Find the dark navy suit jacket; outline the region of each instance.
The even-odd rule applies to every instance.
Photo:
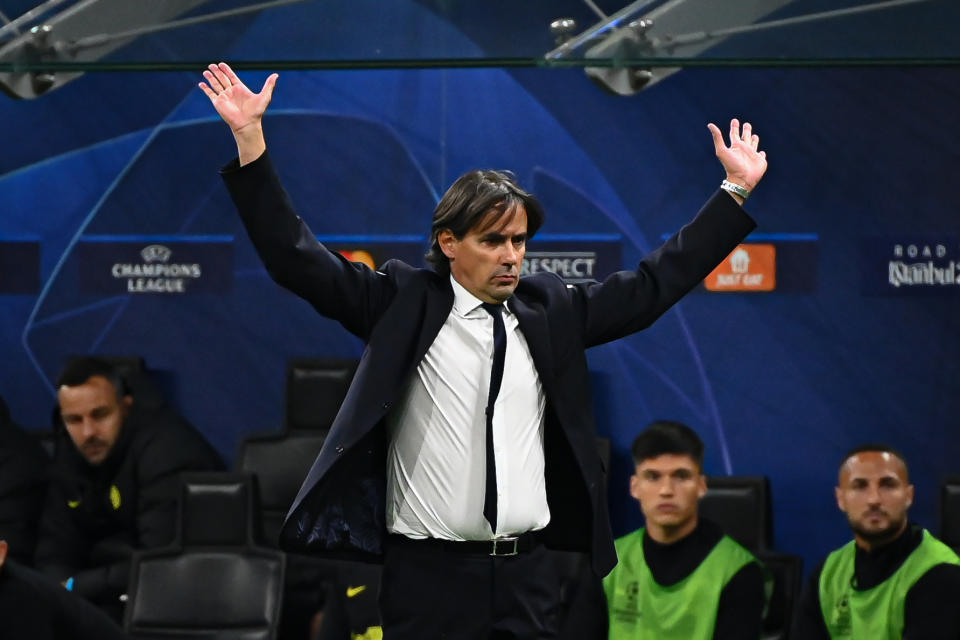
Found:
[[[320,314],[336,320],[367,343],[358,370],[324,445],[291,508],[281,532],[281,545],[290,551],[330,553],[372,559],[381,554],[385,532],[386,439],[384,420],[449,314],[454,298],[448,277],[391,259],[376,271],[327,250],[295,213],[267,154],[242,168],[235,161],[221,172],[252,241],[273,279],[309,302]],[[547,400],[545,432],[546,484],[551,521],[541,534],[547,547],[589,552],[597,575],[605,575],[616,563],[603,480],[605,472],[597,453],[585,349],[643,330],[705,277],[756,225],[726,192],[717,191],[693,221],[641,262],[636,271],[617,272],[602,283],[568,285],[557,275],[546,273],[522,278],[510,302],[533,357]]]

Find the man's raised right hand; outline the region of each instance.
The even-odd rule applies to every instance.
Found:
[[[265,144],[261,124],[262,118],[271,100],[278,76],[275,72],[268,77],[259,93],[254,93],[244,85],[226,62],[218,64],[212,64],[202,73],[207,82],[200,82],[198,86],[211,101],[214,107],[223,120],[229,125],[236,138],[241,165],[251,162],[261,155],[265,148]]]

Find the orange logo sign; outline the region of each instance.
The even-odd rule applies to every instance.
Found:
[[[706,290],[728,292],[761,291],[773,291],[776,286],[776,247],[772,244],[741,244],[704,280]]]
[[[373,256],[368,252],[364,250],[342,250],[338,252],[351,262],[359,262],[367,265],[372,269],[376,269],[376,267]]]

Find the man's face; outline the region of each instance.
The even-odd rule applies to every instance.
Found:
[[[846,515],[856,538],[867,548],[893,540],[903,531],[907,522],[907,511],[913,502],[914,488],[908,481],[905,465],[898,457],[889,453],[866,451],[850,457],[841,468],[836,493],[838,506]]]
[[[97,465],[104,461],[116,443],[133,399],[129,395],[119,399],[115,387],[103,376],[93,376],[85,383],[74,386],[61,386],[58,391],[60,411],[66,428],[77,449],[90,464]]]
[[[495,211],[490,213],[460,239],[456,238],[451,230],[443,230],[438,235],[439,245],[450,262],[451,273],[458,283],[482,301],[497,304],[502,303],[511,296],[517,286],[526,248],[527,230],[527,216],[523,205],[517,205],[498,217]]]
[[[630,480],[630,494],[639,501],[649,529],[658,528],[662,530],[673,531],[682,530],[684,535],[695,528],[697,520],[698,501],[706,492],[706,482],[697,463],[690,456],[682,454],[665,454],[644,460],[635,468],[635,473]]]

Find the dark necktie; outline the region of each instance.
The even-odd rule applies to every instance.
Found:
[[[493,532],[496,533],[497,513],[497,490],[496,467],[493,438],[493,425],[494,406],[500,389],[504,365],[506,342],[506,336],[502,312],[503,307],[499,304],[482,303],[482,307],[493,317],[494,354],[486,412],[486,480],[483,513]]]

